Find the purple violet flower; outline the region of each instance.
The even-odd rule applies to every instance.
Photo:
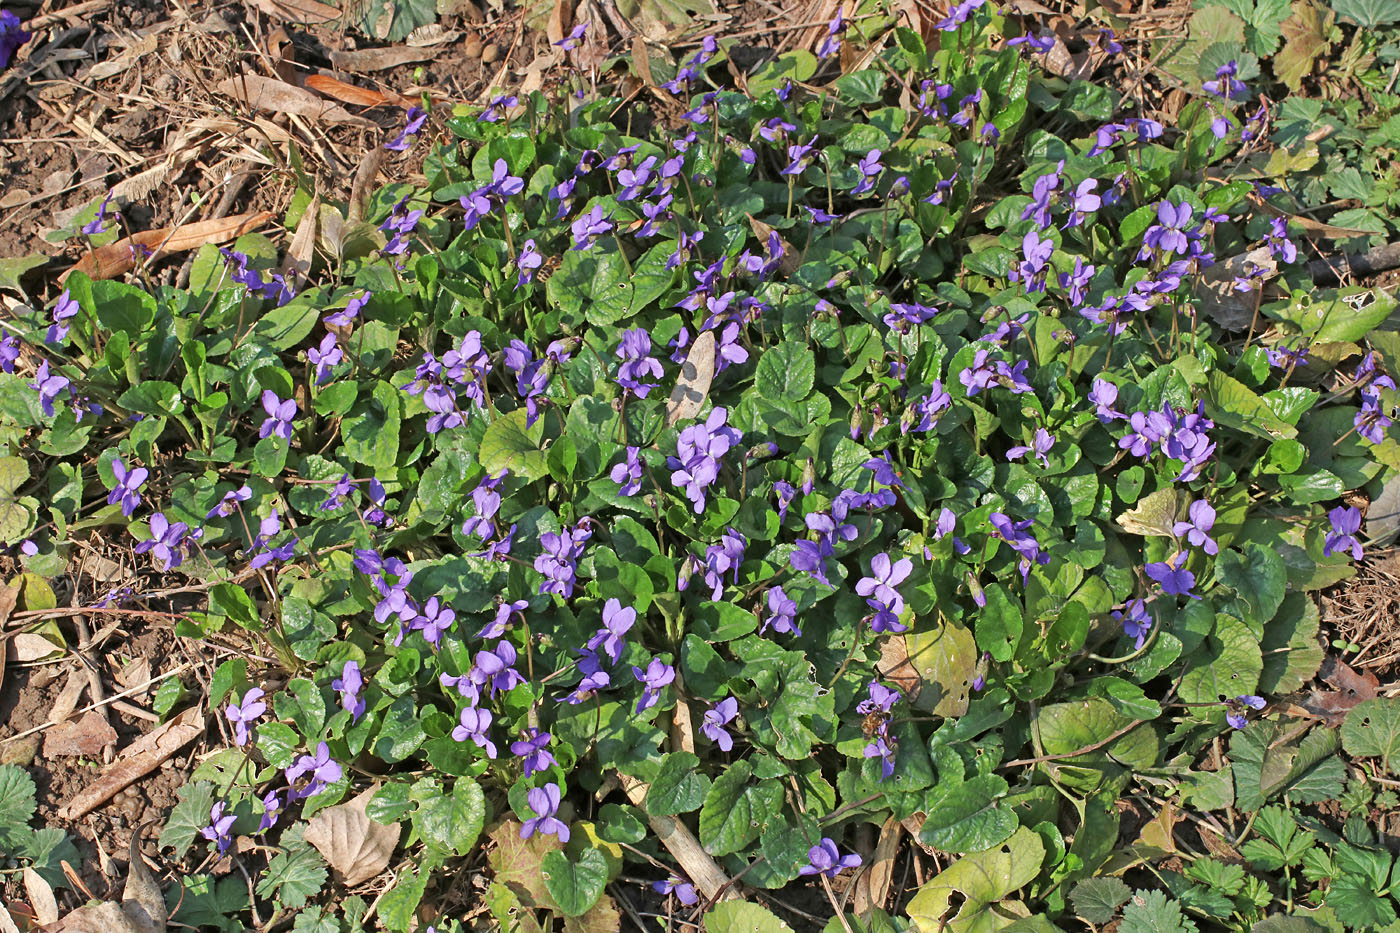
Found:
[[[1262,697],[1255,695],[1240,695],[1231,700],[1225,700],[1227,711],[1227,721],[1230,726],[1236,729],[1244,729],[1247,723],[1247,716],[1246,709],[1261,710],[1266,706],[1266,702]]]
[[[1207,500],[1202,499],[1192,502],[1188,511],[1189,520],[1176,522],[1172,532],[1178,536],[1185,534],[1190,545],[1194,547],[1201,547],[1206,554],[1213,555],[1218,554],[1218,544],[1208,535],[1216,519],[1216,512]]]
[[[1010,461],[1019,459],[1029,453],[1034,453],[1035,457],[1041,464],[1043,468],[1049,468],[1048,454],[1056,441],[1056,437],[1043,428],[1037,428],[1031,446],[1018,445],[1009,449],[1006,454],[1006,459]]]
[[[232,842],[231,831],[237,817],[232,813],[224,814],[225,805],[224,801],[217,801],[211,808],[210,825],[201,829],[201,835],[207,840],[216,844],[219,855],[224,856]]]
[[[428,115],[425,109],[415,106],[411,106],[406,113],[406,124],[404,128],[396,138],[384,146],[385,150],[400,152],[406,151],[410,147],[425,123]]]
[[[561,843],[567,843],[570,837],[569,827],[556,818],[561,799],[561,791],[556,783],[550,782],[538,788],[531,789],[527,794],[527,803],[536,816],[530,819],[525,820],[521,827],[520,834],[522,839],[528,839],[536,832],[556,836]]]
[[[71,297],[69,290],[65,288],[60,295],[51,313],[53,322],[46,332],[45,340],[49,343],[60,343],[67,339],[69,328],[64,322],[70,320],[77,315],[80,309],[77,300]]]
[[[763,621],[759,634],[764,634],[770,625],[776,633],[783,634],[791,633],[801,637],[802,632],[796,625],[797,602],[786,595],[781,586],[774,586],[767,591],[767,603],[770,615]]]
[[[731,696],[721,701],[705,713],[700,729],[702,733],[717,745],[721,751],[728,752],[733,748],[733,739],[725,728],[738,714],[738,700]]]
[[[1192,592],[1196,579],[1192,572],[1183,568],[1188,554],[1182,550],[1172,562],[1162,562],[1148,563],[1145,567],[1146,574],[1160,585],[1164,593],[1171,595],[1185,595],[1194,599],[1202,598]]]
[[[353,723],[358,721],[366,710],[366,702],[360,695],[365,683],[358,662],[350,659],[344,665],[340,676],[332,681],[331,688],[339,693],[342,708],[351,714]]]
[[[672,872],[666,880],[659,880],[652,883],[652,889],[657,893],[663,895],[674,894],[681,905],[689,907],[698,903],[698,896],[694,885],[679,875]]]
[[[1363,559],[1364,551],[1357,537],[1362,517],[1358,508],[1338,506],[1328,512],[1331,528],[1325,540],[1323,550],[1324,556],[1350,549],[1353,559],[1359,561]]]
[[[610,473],[612,481],[620,484],[618,495],[624,497],[630,497],[640,491],[641,485],[642,469],[639,457],[640,447],[628,446],[625,453],[625,460],[613,466]]]
[[[267,389],[262,392],[261,400],[263,408],[268,416],[261,425],[259,437],[264,438],[274,435],[290,440],[293,431],[292,422],[298,411],[298,405],[294,399],[282,400],[272,389]]]
[[[648,376],[658,379],[664,374],[660,363],[651,356],[652,342],[649,333],[644,328],[633,328],[623,332],[615,354],[624,361],[619,368],[617,381],[623,390],[644,399],[660,383],[643,381]]]
[[[860,856],[853,853],[845,856],[841,856],[835,842],[827,837],[823,837],[818,844],[809,849],[809,864],[799,869],[799,875],[821,874],[832,879],[844,869],[858,867],[862,862]],[[958,6],[975,1],[973,0],[964,0]],[[981,0],[976,0],[979,6]]]
[[[511,753],[522,759],[523,775],[527,779],[537,772],[543,772],[558,762],[548,748],[552,738],[550,733],[541,731],[535,727],[527,727],[521,740],[513,742],[511,746]]]
[[[595,652],[601,651],[615,665],[620,659],[624,645],[623,638],[636,622],[637,614],[634,607],[623,607],[617,598],[609,598],[605,604],[602,615],[602,626],[586,643],[587,650]]]
[[[662,689],[673,682],[675,678],[675,671],[673,667],[663,662],[658,658],[651,658],[645,671],[633,664],[632,668],[635,678],[645,687],[638,703],[634,713],[639,714],[657,704]]]
[[[605,217],[601,206],[595,205],[590,211],[580,216],[572,222],[571,229],[574,241],[571,250],[579,251],[588,249],[596,238],[611,231],[614,226],[609,218]]]
[[[26,385],[38,393],[40,405],[46,416],[52,417],[54,413],[53,403],[62,391],[70,387],[71,383],[67,378],[57,374],[51,374],[48,360],[42,360],[36,371],[35,382]]]
[[[266,712],[267,704],[261,700],[265,693],[261,688],[254,687],[246,691],[240,702],[230,701],[225,710],[225,717],[233,724],[235,745],[242,747],[247,744],[250,738],[250,726]]]
[[[1126,636],[1135,640],[1134,651],[1141,650],[1153,625],[1153,620],[1146,610],[1144,601],[1140,598],[1131,600],[1125,605],[1125,611],[1112,611],[1112,617],[1121,623]]]
[[[462,709],[459,716],[459,724],[452,729],[451,736],[456,742],[465,742],[469,740],[486,751],[488,758],[493,759],[497,758],[497,749],[487,733],[492,723],[493,716],[490,710],[469,706]]]
[[[315,755],[301,755],[294,764],[285,769],[285,775],[288,783],[294,785],[301,776],[310,772],[311,781],[300,791],[293,789],[290,796],[294,799],[305,799],[320,793],[328,785],[339,781],[343,774],[342,766],[331,758],[330,751],[327,743],[323,741],[318,744]]]
[[[149,475],[148,468],[138,467],[128,470],[120,458],[112,460],[112,469],[116,484],[109,493],[107,500],[109,506],[120,502],[122,514],[126,517],[131,517],[141,500],[139,489],[146,481]]]
[[[897,620],[904,607],[904,600],[894,588],[904,581],[912,571],[912,561],[906,557],[892,563],[888,554],[882,551],[871,558],[871,575],[860,579],[855,586],[856,594],[866,598],[866,604],[876,611],[871,621],[872,630],[878,634],[887,632],[902,633],[908,628]]]

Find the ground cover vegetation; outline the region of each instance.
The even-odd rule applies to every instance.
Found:
[[[228,746],[202,761],[159,835],[168,857],[195,867],[165,894],[176,921],[203,930],[615,929],[625,923],[727,930],[1289,930],[1398,930],[1393,842],[1374,815],[1394,808],[1400,707],[1381,695],[1322,716],[1293,701],[1324,664],[1316,593],[1349,578],[1364,555],[1363,509],[1400,466],[1392,421],[1399,342],[1385,288],[1318,286],[1306,242],[1322,225],[1355,248],[1392,233],[1395,177],[1379,167],[1400,140],[1387,73],[1398,49],[1387,4],[1206,3],[1163,56],[1192,92],[1171,126],[1126,106],[1108,82],[1052,77],[1040,65],[1057,39],[1014,29],[993,5],[961,0],[927,36],[899,26],[861,68],[841,74],[842,47],[869,41],[870,23],[838,13],[816,53],[790,52],[725,87],[721,44],[709,39],[656,80],[686,111],[673,125],[583,82],[453,112],[440,139],[415,109],[390,149],[425,148],[427,187],[377,190],[363,214],[298,193],[283,219],[295,231],[308,210],[335,213],[344,235],[300,276],[260,233],[198,252],[187,288],[70,274],[53,306],[7,323],[0,349],[0,534],[23,560],[21,610],[46,610],[75,531],[121,534],[174,586],[106,592],[95,608],[163,605],[193,592],[175,631],[190,640],[239,631],[276,661],[225,660],[200,700]],[[20,766],[0,767],[0,850],[59,885],[62,832],[29,828],[34,787]],[[1264,98],[1341,69],[1366,96]],[[440,907],[466,867],[486,862],[472,919]],[[72,232],[104,246],[121,235],[105,201]],[[162,717],[190,704],[175,680],[156,699]],[[1110,63],[1121,48],[1112,29],[1084,33]],[[1317,138],[1324,113],[1341,132]]]

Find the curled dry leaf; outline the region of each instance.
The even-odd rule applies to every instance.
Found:
[[[868,870],[862,874],[856,885],[856,912],[863,916],[872,907],[882,908],[889,896],[895,859],[904,827],[893,815],[882,826]]]
[[[681,420],[696,417],[701,410],[713,379],[715,368],[716,341],[713,331],[704,331],[694,341],[682,367],[681,373],[668,402],[665,423],[669,428]]]
[[[164,933],[168,923],[168,913],[162,891],[144,861],[140,848],[140,839],[143,831],[157,821],[148,821],[137,828],[132,835],[129,847],[128,879],[122,894],[122,910],[138,933]]]
[[[79,819],[114,796],[121,790],[158,767],[184,746],[203,733],[205,727],[202,714],[198,707],[192,707],[131,744],[120,755],[97,779],[83,788],[58,811],[58,818],[68,820]]]
[[[374,785],[349,802],[320,811],[309,821],[305,834],[305,840],[315,847],[350,888],[373,878],[386,869],[400,838],[401,829],[398,825],[388,826],[375,822],[367,816],[366,806],[378,787]]]
[[[123,891],[121,903],[104,901],[79,907],[60,920],[56,916],[42,928],[47,933],[165,933],[169,920],[162,891],[142,859],[139,847],[141,832],[148,822],[133,833],[129,849],[128,879]]]
[[[320,205],[319,197],[314,196],[310,204],[303,212],[281,266],[281,273],[290,279],[303,280],[310,274],[316,242]]]
[[[390,94],[349,84],[324,74],[312,74],[305,79],[305,86],[322,94],[352,105],[367,107],[375,107],[387,105],[406,106],[416,102],[412,99]]]
[[[260,228],[273,218],[274,214],[268,210],[136,233],[88,253],[60,276],[60,283],[75,270],[95,279],[113,278],[130,270],[150,251],[155,251],[155,259],[170,253],[199,248],[205,244],[218,244],[231,241],[243,234]]]
[[[372,121],[353,115],[337,104],[329,103],[310,91],[275,79],[254,75],[243,75],[226,79],[215,86],[218,92],[242,102],[251,108],[278,113],[291,113],[325,123],[346,123],[372,129],[378,128]]]

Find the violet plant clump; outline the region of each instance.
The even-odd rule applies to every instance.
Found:
[[[222,929],[280,925],[313,877],[339,892],[308,825],[353,800],[376,825],[406,826],[377,912],[386,929],[408,930],[463,869],[481,873],[492,921],[618,923],[614,896],[652,889],[684,923],[720,923],[711,879],[678,863],[656,825],[683,826],[722,873],[755,890],[831,886],[837,906],[883,826],[917,826],[919,844],[948,857],[900,907],[921,929],[942,923],[946,889],[975,874],[1019,887],[963,902],[969,926],[1032,913],[1057,923],[1126,921],[1137,904],[1098,904],[1128,859],[1144,859],[1197,921],[1253,923],[1293,910],[1300,889],[1335,911],[1340,883],[1314,862],[1276,884],[1261,846],[1268,805],[1309,806],[1330,794],[1355,813],[1381,798],[1384,748],[1349,770],[1337,753],[1369,748],[1355,726],[1296,718],[1277,697],[1305,692],[1325,658],[1316,598],[1386,546],[1385,494],[1398,468],[1393,298],[1382,288],[1333,288],[1317,277],[1315,237],[1289,198],[1362,203],[1351,175],[1330,189],[1288,148],[1311,132],[1299,104],[1276,105],[1254,49],[1201,54],[1172,121],[1124,107],[1091,71],[1131,41],[1088,21],[1069,47],[1088,70],[1074,81],[1048,74],[1063,34],[966,0],[878,44],[880,14],[847,6],[813,29],[812,47],[733,79],[724,38],[707,37],[675,56],[647,99],[674,97],[674,121],[626,120],[632,102],[571,71],[561,97],[496,89],[451,115],[415,107],[372,145],[422,156],[422,183],[371,190],[353,212],[288,172],[294,202],[358,217],[336,248],[293,276],[261,233],[197,251],[185,285],[71,275],[0,337],[0,543],[21,573],[15,619],[37,626],[57,611],[38,584],[67,576],[96,532],[123,544],[123,579],[71,595],[95,619],[165,619],[182,642],[220,655],[154,697],[161,718],[199,703],[227,747],[194,761],[168,834],[199,905],[230,903]],[[1229,809],[1241,862],[1166,863],[1120,839],[1124,809],[1167,794],[1209,828]],[[572,67],[609,40],[601,22],[560,33],[557,54]],[[195,867],[197,839],[249,870],[251,883]],[[1305,770],[1260,783],[1264,752]],[[114,236],[106,198],[89,235]],[[21,33],[0,13],[0,52]],[[1328,229],[1383,225],[1358,212]],[[1356,719],[1387,714],[1383,694]]]

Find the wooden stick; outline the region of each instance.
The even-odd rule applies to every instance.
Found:
[[[734,890],[726,873],[703,848],[686,826],[674,816],[648,816],[648,822],[663,844],[677,861],[685,873],[707,899],[732,900],[742,900],[741,896]],[[638,779],[624,774],[619,776],[625,793],[634,805],[642,808],[650,786]]]

